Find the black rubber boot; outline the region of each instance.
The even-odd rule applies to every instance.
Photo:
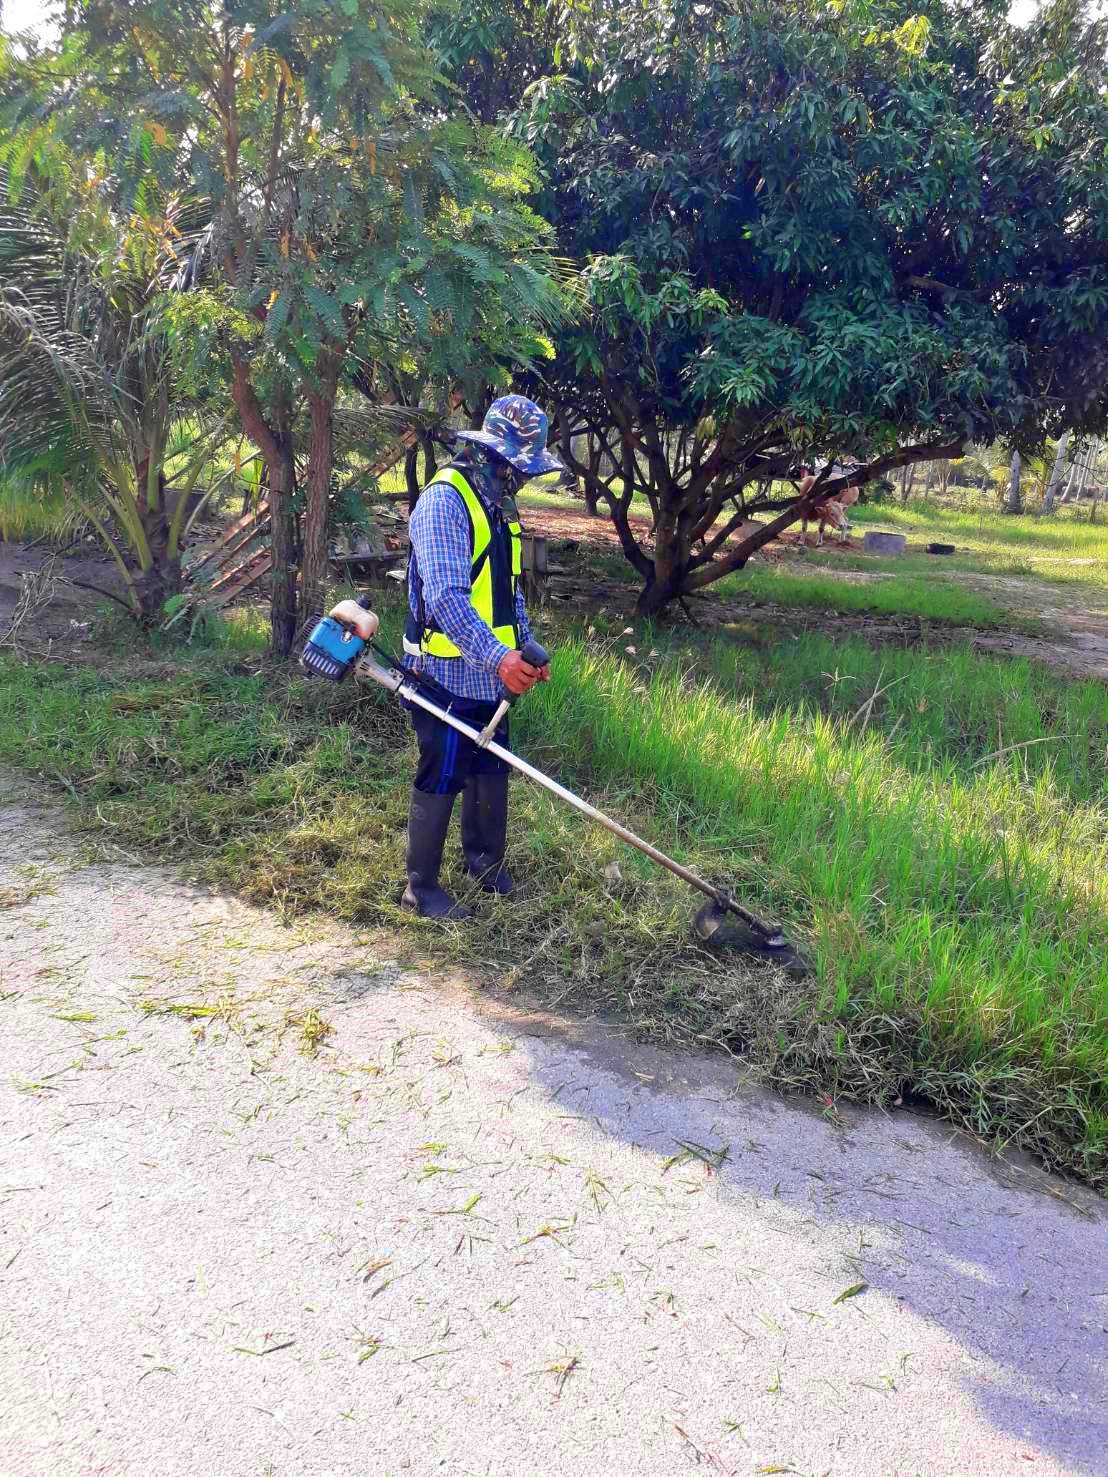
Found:
[[[493,775],[471,775],[463,793],[461,830],[463,853],[470,874],[479,879],[482,891],[507,896],[514,892],[514,882],[503,863],[506,848],[508,805],[508,773]]]
[[[457,903],[438,883],[443,851],[455,798],[453,794],[445,795],[429,794],[413,789],[410,804],[407,846],[407,885],[400,905],[422,916],[450,921],[458,921],[471,917],[470,910]]]

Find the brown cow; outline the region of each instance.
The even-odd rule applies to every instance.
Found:
[[[814,510],[812,515],[818,522],[817,548],[823,545],[825,528],[829,524],[838,531],[840,542],[848,542],[851,529],[845,510],[859,501],[860,487],[856,485],[849,485],[834,498],[827,499]],[[811,488],[817,478],[812,474],[805,477],[800,484],[800,492],[803,497]],[[806,512],[802,517],[802,543],[806,546],[809,516]],[[831,475],[842,475],[847,469],[836,465],[832,469]]]

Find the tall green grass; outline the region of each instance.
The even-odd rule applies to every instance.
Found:
[[[1044,781],[1079,803],[1108,804],[1108,691],[1100,681],[1061,680],[1038,662],[984,659],[963,642],[920,651],[808,633],[798,640],[784,640],[764,629],[732,634],[725,627],[710,643],[695,645],[645,628],[636,639],[639,652],[655,646],[715,680],[733,697],[747,696],[761,714],[783,709],[805,717],[827,716],[849,733],[879,733],[897,761],[947,783],[967,774],[1002,773],[1024,786]]]
[[[44,537],[59,539],[83,531],[87,525],[78,508],[60,489],[43,489],[13,476],[0,476],[0,538],[10,541],[26,541]]]
[[[726,1012],[738,1039],[752,1039],[780,1076],[864,1095],[918,1092],[985,1132],[1031,1143],[1056,1162],[1075,1164],[1103,1184],[1108,1170],[1108,815],[1103,807],[1108,694],[1040,679],[1071,732],[1007,703],[987,664],[964,651],[956,658],[984,731],[980,739],[928,714],[926,698],[915,703],[920,725],[863,728],[808,703],[773,705],[688,676],[668,661],[650,676],[576,647],[527,707],[526,724],[537,735],[557,734],[563,768],[600,784],[617,774],[671,818],[671,841],[692,861],[740,877],[746,897],[814,933],[820,974],[815,987],[783,987],[773,999],[736,981]],[[985,707],[1013,745],[1016,733],[1053,727],[1054,755],[1034,758],[1032,746],[995,755]],[[900,652],[901,678],[929,660]],[[858,652],[841,653],[839,679]],[[950,663],[924,687],[950,679]],[[1008,673],[1015,687],[1027,668]]]
[[[552,679],[516,708],[516,742],[529,757],[762,910],[783,917],[816,959],[815,978],[797,982],[694,947],[687,928],[697,896],[533,786],[515,785],[512,866],[531,885],[525,906],[478,899],[479,918],[464,930],[441,933],[399,913],[404,815],[413,754],[403,718],[382,692],[315,685],[220,656],[148,656],[146,677],[131,662],[99,671],[0,665],[0,757],[71,784],[86,826],[190,864],[259,898],[409,928],[421,943],[555,1000],[618,1013],[661,1039],[718,1043],[748,1053],[778,1082],[881,1103],[915,1093],[990,1139],[1020,1143],[1108,1189],[1108,758],[1108,692],[1019,663],[999,664],[962,649],[875,652],[860,643],[814,638],[755,646],[727,637],[695,648],[642,629],[628,654],[615,643],[567,633],[557,645]],[[465,891],[452,843],[447,880]]]

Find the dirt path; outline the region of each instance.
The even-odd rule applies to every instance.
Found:
[[[948,576],[989,596],[1013,612],[1029,614],[1042,621],[1058,634],[1047,637],[1022,636],[1014,633],[983,634],[974,640],[978,648],[1004,654],[1025,655],[1066,670],[1073,675],[1108,680],[1108,612],[1090,606],[1085,599],[1038,580],[979,574]]]
[[[0,1470],[9,1477],[362,1477],[366,1474],[636,1474],[789,1472],[855,1477],[1103,1473],[1108,1440],[1108,1208],[1089,1194],[1028,1167],[990,1161],[962,1136],[915,1116],[850,1113],[840,1125],[744,1084],[725,1060],[649,1050],[597,1025],[568,1025],[399,966],[386,938],[367,939],[325,924],[285,927],[275,916],[188,886],[174,871],[88,858],[26,787],[3,777],[0,841]],[[312,1057],[298,1050],[322,1020],[333,1028]]]
[[[1044,623],[1053,633],[1041,636],[1027,635],[1017,631],[997,632],[972,631],[970,638],[976,649],[1000,654],[1024,656],[1046,663],[1079,677],[1095,677],[1108,682],[1108,611],[1088,604],[1087,592],[1075,593],[1038,579],[951,570],[939,567],[933,577],[984,594],[1017,617],[1031,617]],[[853,583],[892,578],[892,572],[836,569],[832,562],[820,565],[818,572]]]
[[[1054,633],[1036,637],[1018,632],[949,628],[935,634],[938,639],[967,638],[978,651],[1031,658],[1077,677],[1093,677],[1108,682],[1108,613],[1087,608],[1081,601],[1037,580],[943,571],[936,576],[959,582],[988,595],[1015,612],[1040,618]],[[52,600],[19,635],[44,656],[61,644],[71,650],[89,639],[89,619],[105,601],[100,591],[121,594],[121,583],[110,560],[78,550],[56,561]],[[901,644],[905,638],[905,628],[889,618],[797,610],[782,611],[777,615],[763,606],[761,616],[740,602],[720,601],[713,595],[695,608],[706,621],[717,623],[752,618],[786,620],[792,630],[806,627]],[[552,539],[583,543],[618,553],[618,537],[609,520],[591,518],[572,509],[526,508],[527,527]],[[636,587],[605,582],[574,570],[571,556],[565,574],[552,577],[548,595],[555,604],[574,607],[603,605],[633,618]],[[0,638],[4,635],[16,609],[25,578],[38,572],[51,555],[44,546],[29,547],[0,542]],[[819,573],[856,582],[890,577],[887,573],[836,569],[830,560],[820,564]],[[792,556],[788,535],[784,545],[772,544],[760,557],[775,561]],[[632,519],[641,538],[649,531],[649,518]]]
[[[48,641],[72,643],[84,640],[89,617],[98,607],[108,603],[102,591],[117,597],[122,594],[122,581],[112,560],[83,545],[55,557],[49,547],[41,544],[27,545],[0,540],[0,638],[6,634],[19,606],[25,579],[33,579],[46,569],[44,588],[49,587],[49,601],[19,633],[22,639],[33,641],[37,647]]]

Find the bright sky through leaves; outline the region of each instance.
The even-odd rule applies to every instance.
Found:
[[[0,0],[0,12],[3,29],[9,32],[36,30],[42,32],[48,26],[48,17],[55,7],[47,0]],[[1037,7],[1037,0],[1014,0],[1008,15],[1014,24],[1025,25],[1032,17]]]

